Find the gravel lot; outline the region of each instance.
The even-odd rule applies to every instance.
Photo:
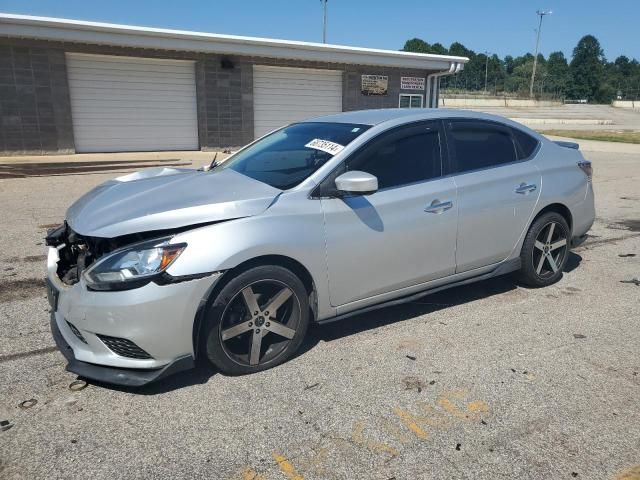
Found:
[[[508,276],[425,297],[419,302],[383,310],[324,327],[313,328],[301,354],[284,365],[262,373],[236,378],[224,377],[206,366],[139,391],[92,384],[77,392],[68,388],[77,377],[64,371],[65,360],[53,347],[48,324],[48,306],[43,283],[46,228],[61,221],[70,202],[96,184],[133,168],[130,164],[119,164],[116,170],[73,168],[57,173],[56,169],[28,171],[0,180],[2,216],[0,267],[0,421],[11,422],[0,429],[0,478],[195,478],[273,480],[282,479],[573,478],[640,479],[640,286],[624,282],[640,275],[640,151],[620,153],[614,150],[584,153],[594,162],[598,217],[590,239],[573,253],[562,282],[539,291],[517,287]]]

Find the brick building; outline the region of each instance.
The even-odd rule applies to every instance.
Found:
[[[17,15],[0,14],[0,154],[37,154],[161,150],[201,150],[240,146],[282,125],[313,116],[359,109],[398,107],[418,108],[437,106],[438,78],[461,70],[468,58],[300,42],[160,29]]]

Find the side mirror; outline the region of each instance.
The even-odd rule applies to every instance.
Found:
[[[335,180],[335,184],[338,191],[345,194],[369,195],[375,193],[378,189],[378,181],[376,177],[368,173],[360,171],[348,171],[338,176]]]

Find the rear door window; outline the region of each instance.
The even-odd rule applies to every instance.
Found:
[[[511,128],[514,138],[519,159],[526,159],[532,156],[536,149],[539,143],[537,139],[526,133],[516,128]]]
[[[511,129],[496,123],[477,120],[447,120],[447,138],[452,160],[451,173],[459,173],[497,166],[515,161],[519,159]]]

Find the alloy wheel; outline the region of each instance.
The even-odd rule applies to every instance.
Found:
[[[223,350],[230,359],[243,366],[256,366],[273,360],[285,350],[295,335],[300,319],[300,303],[294,291],[282,282],[275,280],[260,280],[243,288],[228,302],[222,315],[219,332]]]
[[[557,222],[552,221],[543,226],[536,238],[532,255],[533,265],[537,276],[544,279],[551,277],[557,273],[562,267],[568,250],[568,243],[567,236],[564,226]]]

